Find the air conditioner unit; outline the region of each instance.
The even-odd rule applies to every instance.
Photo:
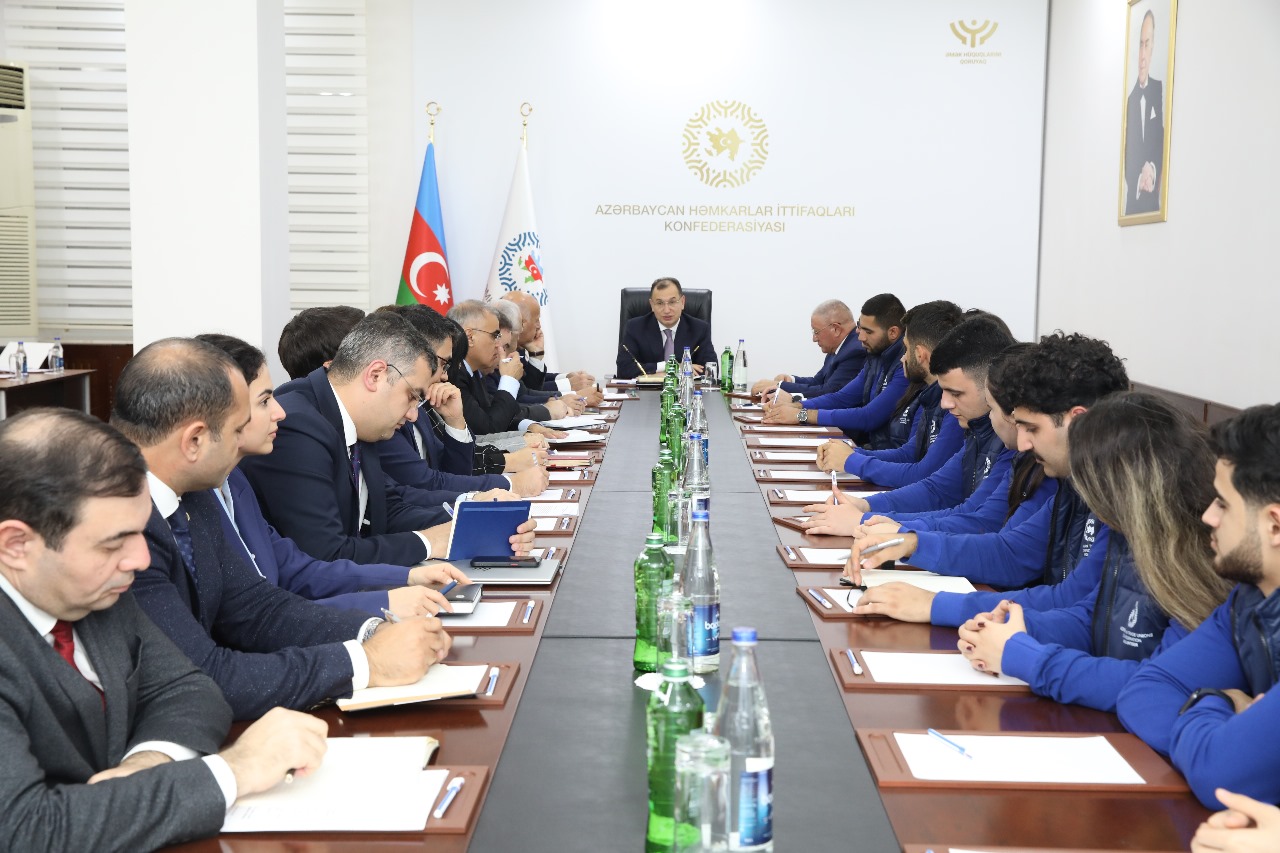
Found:
[[[34,337],[37,329],[34,182],[32,126],[27,75],[25,66],[0,62],[0,162],[3,166],[0,170],[0,341],[21,337]]]

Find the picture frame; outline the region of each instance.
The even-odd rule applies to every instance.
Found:
[[[1118,224],[1124,226],[1166,221],[1167,217],[1177,6],[1177,0],[1129,0],[1125,42],[1126,48],[1120,158]]]

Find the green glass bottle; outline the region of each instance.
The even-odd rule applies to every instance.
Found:
[[[635,607],[635,624],[636,636],[633,654],[633,665],[636,670],[644,672],[656,672],[659,666],[658,653],[659,626],[657,604],[662,592],[662,585],[670,569],[668,565],[671,561],[663,546],[663,535],[655,532],[647,536],[644,549],[634,563]]]
[[[646,853],[669,853],[674,850],[676,829],[674,817],[675,787],[675,746],[678,738],[703,727],[704,702],[691,685],[688,662],[682,658],[665,661],[662,667],[663,682],[650,697],[646,713],[648,751],[649,811],[645,847]]]
[[[683,473],[683,443],[685,423],[685,409],[678,403],[674,403],[668,418],[668,424],[666,440],[668,450],[672,453],[674,471],[678,479]]]
[[[725,349],[720,358],[720,380],[721,390],[726,393],[732,391],[732,373],[734,356],[730,346],[726,345]]]

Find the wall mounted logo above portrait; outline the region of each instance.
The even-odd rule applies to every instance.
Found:
[[[764,121],[747,105],[738,101],[713,101],[700,108],[685,126],[683,136],[683,159],[690,170],[703,183],[713,187],[736,187],[745,184],[764,166],[768,156],[768,129]]]

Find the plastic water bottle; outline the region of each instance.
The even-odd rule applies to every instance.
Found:
[[[691,352],[690,348],[686,346],[683,351],[680,368],[682,375],[686,372],[692,374],[693,370],[693,366]]]
[[[734,658],[728,676],[723,681],[713,732],[729,741],[731,752],[730,776],[731,794],[730,799],[731,817],[730,846],[732,850],[773,851],[772,819],[774,744],[768,707],[755,656],[757,633],[755,628],[734,628],[732,635]]]
[[[682,736],[703,727],[703,701],[690,684],[690,673],[687,661],[674,657],[662,665],[663,684],[650,696],[646,714],[649,797],[649,809],[645,853],[669,853],[676,848],[676,828],[674,818],[676,741]]]
[[[709,673],[718,669],[720,645],[720,587],[709,532],[709,515],[706,509],[694,509],[692,513],[692,528],[681,574],[680,590],[693,602],[693,613],[690,622],[689,647],[695,673]]]
[[[659,665],[658,654],[659,629],[657,603],[663,592],[663,586],[671,569],[671,558],[665,553],[663,533],[651,533],[647,536],[644,549],[634,563],[634,581],[636,601],[635,610],[636,637],[633,654],[633,665],[636,670],[647,672],[657,671]]]
[[[730,346],[726,345],[724,351],[721,355],[720,360],[720,380],[721,390],[726,393],[732,391],[733,387],[733,373],[734,357]]]
[[[691,493],[693,501],[692,510],[709,510],[710,490],[709,474],[705,461],[705,452],[701,433],[691,432],[688,437],[685,450],[686,458],[682,487]]]
[[[698,432],[701,436],[704,464],[709,465],[709,429],[702,391],[694,391],[692,404],[688,418],[688,433]]]
[[[695,385],[692,370],[681,372],[679,388],[679,402],[687,411],[691,406]]]
[[[64,373],[65,366],[64,353],[60,338],[55,335],[53,344],[47,356],[47,363],[51,372],[56,375]]]
[[[748,391],[747,360],[747,356],[744,344],[744,339],[739,339],[738,349],[733,359],[732,365],[733,387],[734,391],[743,392]]]
[[[16,378],[25,382],[29,377],[29,367],[27,355],[23,341],[18,341],[16,350],[11,357],[11,366]]]

